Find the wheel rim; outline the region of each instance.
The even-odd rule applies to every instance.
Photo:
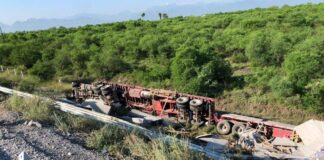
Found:
[[[226,125],[222,125],[221,129],[222,127],[222,131],[227,131],[227,126]]]
[[[237,133],[241,134],[243,131],[243,129],[242,128],[238,128]]]

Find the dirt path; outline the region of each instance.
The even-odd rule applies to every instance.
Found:
[[[12,112],[7,111],[0,106],[0,160],[5,160],[16,159],[23,150],[30,158],[34,160],[61,159],[76,160],[109,159],[108,155],[103,154],[84,148],[82,139],[78,136],[74,135],[64,135],[53,127],[51,126],[47,126],[39,128],[32,126],[24,125],[24,121],[18,113]]]

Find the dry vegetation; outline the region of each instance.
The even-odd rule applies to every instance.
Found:
[[[296,99],[292,98],[285,98],[285,101],[281,101],[283,100],[270,94],[266,94],[259,92],[255,89],[246,89],[244,90],[236,90],[229,92],[227,92],[221,97],[216,105],[216,109],[221,111],[225,111],[239,114],[267,119],[273,120],[296,125],[300,124],[310,119],[318,119],[323,120],[324,118],[323,116],[318,115],[314,113],[308,113],[303,110],[296,107]]]
[[[130,131],[111,125],[105,125],[100,122],[90,120],[59,111],[50,107],[51,102],[45,102],[38,99],[32,99],[22,98],[14,95],[5,101],[6,109],[13,111],[22,112],[24,119],[38,121],[44,124],[54,125],[63,132],[68,133],[81,132],[86,134],[88,138],[86,140],[85,147],[98,150],[100,152],[106,151],[111,155],[119,159],[138,159],[149,160],[153,159],[160,160],[165,160],[172,159],[176,160],[187,159],[206,159],[202,153],[198,153],[190,150],[187,143],[179,143],[176,137],[172,138],[170,143],[168,143],[162,139],[157,139],[151,140],[136,131]]]

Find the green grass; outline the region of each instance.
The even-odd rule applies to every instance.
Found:
[[[120,159],[125,159],[160,160],[166,160],[173,159],[171,160],[194,159],[208,159],[203,154],[193,151],[189,147],[189,142],[185,141],[179,142],[177,138],[173,137],[168,141],[162,138],[159,138],[151,140],[135,131],[127,131],[118,127],[110,125],[107,125],[102,128],[98,130],[92,132],[92,134],[88,137],[87,142],[87,147],[95,149],[99,151],[107,149],[108,153]]]
[[[20,112],[24,113],[23,114],[24,119],[28,120],[32,120],[42,122],[51,122],[52,120],[51,115],[52,117],[53,109],[49,107],[51,103],[52,102],[42,100],[37,98],[23,98],[16,96],[18,95],[14,95],[8,99],[6,105],[6,107],[10,110]]]
[[[87,147],[95,149],[99,151],[101,151],[105,146],[106,148],[110,154],[116,155],[120,153],[124,153],[123,149],[124,145],[123,144],[123,140],[129,133],[125,130],[115,126],[111,125],[106,125],[100,129],[93,132],[91,134],[87,139],[86,143]]]
[[[147,143],[141,139],[136,139],[131,143],[129,145],[131,152],[131,156],[146,160],[167,160],[171,159],[176,160],[191,159],[195,160],[196,159],[206,159],[208,158],[204,156],[204,154],[193,151],[189,148],[189,141],[184,141],[180,142],[174,137],[167,141],[161,138],[159,139],[155,139]]]
[[[51,106],[52,102],[50,101],[45,101],[38,98],[24,98],[14,95],[7,99],[5,105],[8,110],[19,112],[23,113],[23,118],[27,120],[32,120],[44,123],[50,123],[55,125],[59,129],[64,132],[76,132],[80,131],[85,132],[91,132],[92,130],[100,128],[103,125],[100,122],[84,118],[60,111]]]

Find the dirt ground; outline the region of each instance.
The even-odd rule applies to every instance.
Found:
[[[18,155],[24,151],[31,159],[36,160],[64,159],[73,160],[79,160],[112,159],[106,153],[102,154],[96,151],[91,150],[84,148],[84,142],[79,134],[66,135],[52,126],[42,126],[42,129],[35,126],[29,126],[24,124],[25,122],[22,117],[19,113],[7,111],[0,103],[0,160],[4,160],[17,159]]]

